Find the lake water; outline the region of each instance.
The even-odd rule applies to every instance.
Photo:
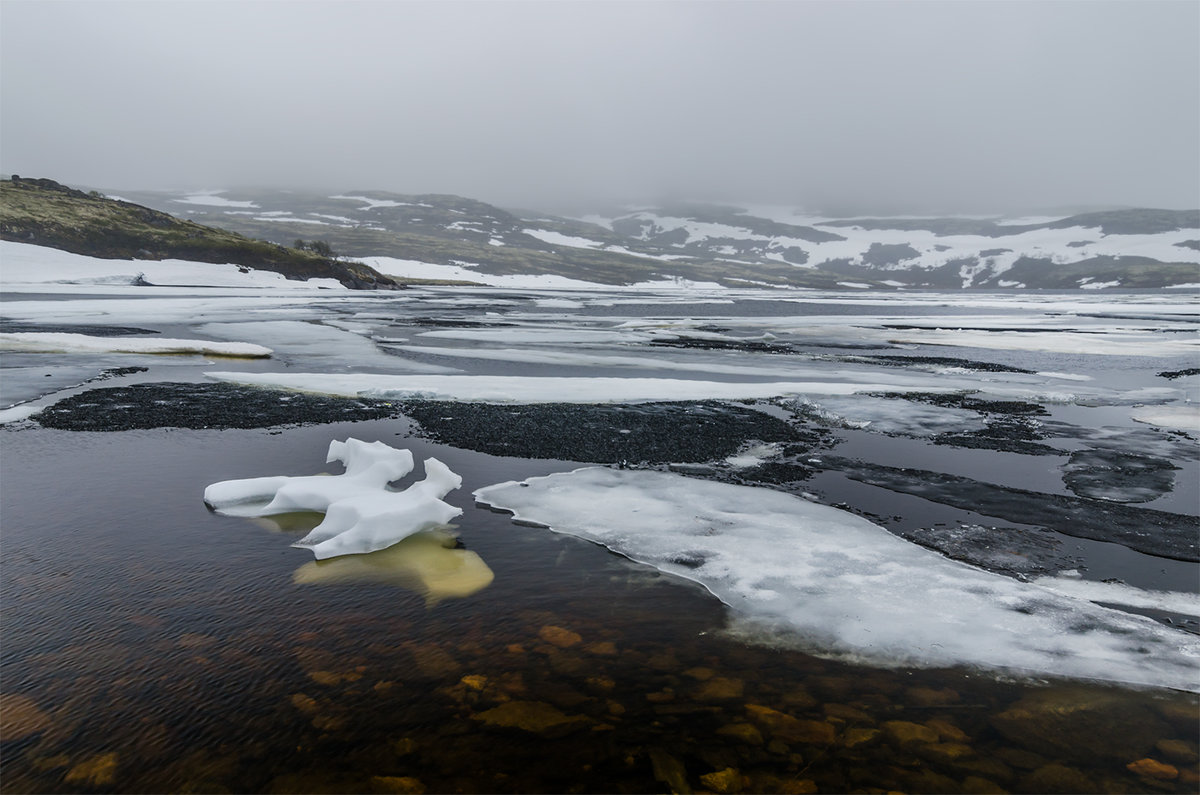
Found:
[[[247,430],[156,428],[109,433],[63,431],[21,422],[0,430],[2,521],[0,688],[5,726],[0,785],[5,792],[646,792],[650,791],[1193,792],[1197,786],[1198,702],[1193,692],[971,668],[867,665],[738,633],[734,615],[705,589],[576,538],[521,524],[471,501],[477,488],[584,467],[591,462],[497,456],[423,438],[409,420],[400,419]],[[1123,452],[1151,452],[1175,465],[1173,487],[1132,508],[1197,515],[1195,439],[1132,422],[1121,390],[1176,387],[1181,404],[1195,381],[1159,379],[1155,372],[1195,365],[1194,357],[1113,356],[882,343],[876,329],[956,315],[955,328],[1001,316],[1016,326],[1061,323],[1074,332],[1147,335],[1147,341],[1194,333],[1194,317],[1176,312],[1130,323],[1143,331],[1113,331],[1113,305],[1093,307],[1100,318],[1025,305],[969,306],[932,298],[882,307],[853,301],[628,302],[632,298],[435,290],[391,298],[335,298],[231,312],[213,298],[187,323],[151,305],[107,319],[97,307],[55,299],[38,316],[32,299],[6,316],[27,322],[119,322],[182,337],[212,337],[225,329],[278,350],[272,361],[211,363],[192,357],[75,358],[64,354],[5,354],[4,368],[45,369],[58,389],[70,379],[59,370],[134,360],[150,370],[91,385],[202,380],[206,370],[405,373],[440,366],[475,375],[613,376],[772,382],[798,378],[801,363],[819,382],[910,378],[933,384],[968,377],[994,390],[1068,388],[1085,395],[1076,402],[1045,402],[1039,421],[1077,428],[1044,438],[1059,454],[1035,455],[934,444],[932,438],[833,425],[821,456],[961,475],[984,485],[1073,498],[1061,475],[1071,451],[1101,444],[1084,430],[1107,427]],[[330,440],[351,437],[391,444],[442,460],[465,481],[447,500],[465,511],[452,528],[460,544],[430,536],[353,561],[312,562],[310,553],[289,546],[314,520],[296,516],[290,530],[212,513],[200,499],[206,485],[228,479],[337,470],[321,463]],[[1020,523],[1016,508],[997,518],[943,500],[871,485],[830,464],[803,481],[773,486],[853,510],[900,534],[998,522],[1035,533],[1091,582],[1115,578],[1143,591],[1197,592],[1197,564]],[[730,348],[737,338],[804,345],[820,356],[851,354],[955,357],[1091,378],[1083,381],[998,373],[964,375]],[[650,345],[645,322],[658,321],[678,332],[681,318],[695,336],[718,335],[726,349]],[[347,335],[301,345],[294,329],[274,327],[275,342],[253,337],[253,322],[279,319],[319,324]],[[1142,610],[1189,640],[1194,637],[1180,611]],[[554,337],[567,330],[615,334],[602,344]],[[766,318],[776,326],[769,339],[743,322]],[[909,403],[889,397],[898,410],[873,422],[903,420]],[[782,329],[775,317],[821,318]],[[502,334],[514,330],[543,333],[541,342]],[[600,500],[578,510],[603,517]],[[1127,312],[1155,313],[1142,302]]]

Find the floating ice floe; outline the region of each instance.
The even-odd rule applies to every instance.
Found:
[[[1135,408],[1131,413],[1131,418],[1135,421],[1161,427],[1178,429],[1195,432],[1200,432],[1200,404],[1194,405],[1162,406],[1147,406]]]
[[[294,546],[310,549],[317,559],[378,551],[418,532],[440,527],[463,512],[440,499],[461,485],[461,478],[434,457],[424,460],[426,478],[401,491],[392,491],[387,484],[410,473],[414,467],[411,451],[394,449],[380,442],[367,443],[350,437],[344,442],[334,440],[330,444],[327,462],[341,461],[347,470],[339,476],[277,476],[225,481],[210,485],[204,492],[205,503],[219,513],[240,516],[261,516],[306,511],[325,512],[325,519]]]
[[[71,333],[15,332],[11,333],[0,333],[0,351],[24,353],[125,353],[148,354],[200,354],[214,356],[261,358],[270,357],[272,349],[251,343],[235,342],[214,342],[202,340],[149,337],[100,337]]]
[[[514,513],[514,517],[601,544],[636,561],[700,583],[736,612],[734,629],[819,651],[886,665],[948,666],[966,665],[1031,674],[1089,678],[1200,691],[1200,638],[1141,617],[1093,604],[1090,593],[1069,593],[1056,581],[1052,590],[983,571],[912,544],[853,514],[766,489],[702,481],[668,473],[590,468],[482,488],[474,493],[478,502]],[[1168,597],[1174,602],[1196,599],[1179,594]],[[581,507],[604,504],[601,514]]]

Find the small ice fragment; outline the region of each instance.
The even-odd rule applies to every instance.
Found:
[[[225,481],[210,485],[204,492],[205,503],[222,514],[255,517],[303,511],[325,512],[325,519],[295,545],[311,549],[318,559],[347,554],[361,554],[383,549],[415,533],[442,526],[463,512],[440,499],[461,485],[462,479],[434,457],[425,461],[426,477],[400,493],[387,488],[389,483],[410,473],[414,467],[411,451],[394,449],[380,442],[367,443],[350,437],[345,442],[331,441],[326,462],[341,461],[347,470],[339,476],[277,476]]]

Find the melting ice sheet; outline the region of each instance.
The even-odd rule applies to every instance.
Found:
[[[737,612],[743,629],[770,631],[804,646],[888,665],[948,666],[962,664],[1034,674],[1089,678],[1200,691],[1200,639],[1135,615],[1104,608],[1082,598],[978,570],[912,544],[855,515],[771,490],[701,481],[669,473],[589,468],[487,487],[474,493],[478,501],[560,532],[597,542],[634,560],[700,583]],[[587,510],[603,504],[602,513]]]
[[[0,333],[0,351],[27,353],[65,352],[100,353],[171,354],[198,354],[250,358],[268,358],[273,351],[269,348],[251,343],[237,342],[215,342],[203,340],[150,337],[101,337],[72,333],[17,332],[13,333]]]
[[[324,512],[326,518],[294,546],[310,549],[318,560],[343,555],[368,553],[384,549],[413,534],[442,526],[463,512],[440,499],[461,484],[461,478],[434,457],[424,461],[426,478],[399,492],[388,489],[387,484],[412,472],[414,459],[409,451],[394,449],[380,442],[367,443],[351,438],[343,442],[332,440],[326,462],[341,461],[346,471],[338,476],[274,476],[217,482],[205,489],[204,502],[220,513],[242,516],[265,516],[306,511]]]

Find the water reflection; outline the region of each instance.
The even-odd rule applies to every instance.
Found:
[[[436,530],[414,534],[387,548],[370,553],[349,555],[306,563],[293,573],[295,584],[310,585],[369,583],[394,585],[417,593],[425,598],[427,606],[432,607],[444,599],[469,596],[487,587],[494,579],[493,572],[476,552],[456,547],[456,537],[449,532]]]
[[[325,517],[324,513],[312,511],[299,511],[265,516],[246,517],[256,525],[271,532],[306,534],[319,525]]]

